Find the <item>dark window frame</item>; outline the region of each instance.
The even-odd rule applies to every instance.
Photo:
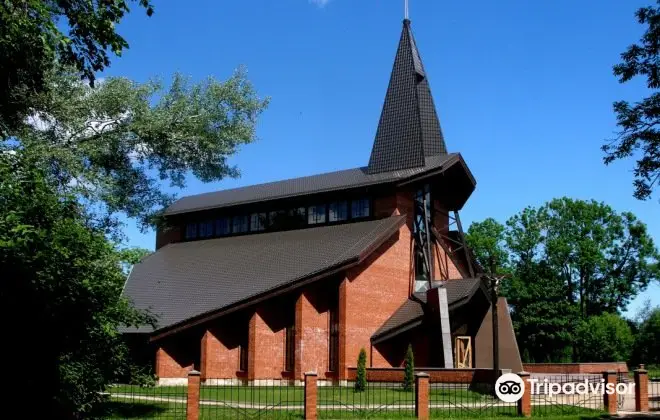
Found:
[[[327,222],[332,224],[333,223],[340,223],[345,222],[349,220],[349,202],[345,200],[340,200],[336,201],[333,201],[329,203],[327,207],[328,209],[328,215]],[[331,211],[334,204],[336,208],[343,203],[344,207],[343,218],[337,218],[334,220],[332,220],[331,215]],[[337,214],[337,210],[335,208],[335,214]]]
[[[338,302],[334,302],[329,309],[328,324],[329,325],[328,332],[328,372],[338,372],[339,368],[339,311]]]
[[[295,324],[288,326],[285,330],[285,349],[284,372],[293,372],[295,368],[295,339],[296,335],[295,330]]]
[[[232,231],[232,218],[230,217],[220,217],[215,220],[215,236],[217,237],[221,237],[231,235]],[[226,222],[226,232],[222,232],[220,227],[222,221]]]
[[[249,350],[248,341],[247,339],[239,345],[239,355],[238,372],[248,372],[248,358]]]

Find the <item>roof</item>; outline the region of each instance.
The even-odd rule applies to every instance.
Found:
[[[165,215],[171,215],[195,211],[220,208],[257,202],[346,189],[402,181],[430,171],[447,168],[460,160],[460,154],[447,154],[427,158],[424,166],[410,169],[370,174],[365,167],[345,170],[310,176],[208,193],[185,197],[178,200],[166,209]]]
[[[354,263],[359,263],[399,229],[405,223],[405,216],[396,216],[378,220],[272,233],[169,244],[134,266],[125,286],[124,295],[131,299],[136,309],[147,310],[158,317],[157,330],[165,329],[221,310],[276,290]],[[143,327],[138,330],[131,330],[126,332],[151,332],[152,327]]]
[[[425,313],[424,311],[427,301],[426,292],[421,293],[416,293],[399,307],[371,337],[372,341],[380,341],[386,337],[390,336],[394,333],[400,333],[421,324]],[[452,310],[461,306],[469,301],[474,294],[480,287],[482,283],[480,278],[466,278],[462,279],[449,280],[445,284],[449,309]]]
[[[322,174],[185,197],[175,202],[165,210],[165,215],[170,215],[277,199],[393,182],[408,179],[424,172],[455,163],[459,154],[448,154],[426,74],[410,25],[410,21],[405,19],[393,68],[368,166]]]
[[[446,147],[427,77],[410,25],[410,21],[405,19],[401,36],[372,151],[368,167],[368,173],[378,173],[424,166],[427,158],[448,153]]]

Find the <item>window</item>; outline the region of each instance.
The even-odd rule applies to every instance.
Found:
[[[279,228],[286,220],[287,216],[287,212],[284,210],[279,210],[277,211],[271,211],[268,216],[268,220],[267,227],[272,227]]]
[[[255,231],[263,231],[265,228],[266,217],[266,213],[255,213],[251,215],[250,230],[254,232]]]
[[[190,239],[196,239],[197,235],[197,224],[195,223],[188,223],[186,229],[186,233],[185,238],[189,240]]]
[[[231,233],[231,219],[227,218],[221,218],[216,221],[216,235],[220,236],[227,235]]]
[[[235,233],[244,233],[248,231],[248,217],[246,216],[235,216],[233,219],[233,225],[232,232]]]
[[[249,352],[248,346],[247,333],[244,339],[241,343],[239,347],[239,371],[246,372],[248,371],[248,350]]]
[[[338,306],[336,303],[331,308],[329,312],[329,352],[328,359],[329,363],[328,370],[331,372],[338,372],[339,362],[339,325]]]
[[[295,356],[295,325],[290,325],[286,330],[285,355],[285,371],[289,372],[293,372],[294,368]]]
[[[351,206],[351,218],[360,218],[369,217],[370,213],[370,204],[369,199],[361,199],[357,200],[353,200]]]
[[[315,206],[310,206],[308,209],[308,224],[314,224],[325,223],[326,219],[326,205],[317,205]]]
[[[429,239],[429,232],[427,232],[427,226],[432,226],[432,212],[430,190],[430,186],[426,184],[416,192],[414,206],[414,218],[413,233],[414,237],[415,279],[418,281],[429,281],[431,278],[431,273],[433,265]]]
[[[347,207],[347,202],[344,201],[340,202],[334,202],[330,204],[329,209],[329,222],[345,221],[348,217]]]
[[[202,238],[209,238],[213,236],[213,222],[211,221],[206,221],[199,224],[199,237]]]

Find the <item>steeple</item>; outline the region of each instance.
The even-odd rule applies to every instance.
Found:
[[[406,18],[403,23],[403,28],[375,139],[367,171],[369,173],[378,173],[424,166],[426,157],[447,153],[446,147],[427,78],[410,25],[410,20]]]

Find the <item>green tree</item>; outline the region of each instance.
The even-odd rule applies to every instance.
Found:
[[[366,365],[367,357],[365,349],[361,348],[358,358],[357,365],[357,372],[355,384],[355,392],[364,392],[366,389],[367,380],[366,375]]]
[[[98,230],[89,225],[86,213],[75,197],[59,194],[54,180],[37,166],[27,152],[12,153],[4,152],[0,154],[0,264],[3,268],[3,279],[1,283],[0,304],[5,325],[4,332],[11,342],[4,347],[7,363],[5,374],[12,378],[12,386],[6,390],[5,397],[19,406],[28,407],[35,418],[64,419],[86,417],[102,400],[101,392],[107,384],[120,378],[127,378],[134,370],[128,362],[130,356],[119,331],[120,326],[143,325],[155,322],[151,316],[136,311],[120,296],[126,277],[124,270],[126,253],[122,252]]]
[[[409,343],[406,354],[404,362],[404,378],[403,389],[406,391],[412,391],[414,387],[414,356],[412,347]]]
[[[498,270],[511,272],[511,277],[503,281],[502,294],[507,297],[511,307],[513,320],[521,350],[535,361],[566,361],[577,358],[577,349],[574,345],[576,327],[589,316],[620,311],[641,291],[645,289],[650,281],[660,278],[658,267],[659,254],[643,223],[630,213],[618,213],[603,203],[562,198],[553,200],[538,208],[527,208],[510,218],[503,230],[493,221],[483,222],[468,230],[468,237],[476,255],[507,254],[508,258],[499,258],[504,266]]]
[[[476,222],[471,224],[466,235],[466,241],[472,250],[479,265],[485,269],[489,274],[503,274],[508,271],[509,264],[505,241],[505,227],[493,218],[488,218],[481,222]],[[491,272],[494,266],[495,272]]]
[[[604,313],[604,314],[591,317],[581,322],[576,331],[576,341],[579,352],[579,360],[585,362],[628,361],[630,357],[634,340],[630,327],[627,322],[618,315],[610,313]]]
[[[110,65],[109,52],[119,55],[129,46],[127,42],[115,29],[129,11],[129,3],[133,2],[144,8],[147,15],[152,16],[153,10],[150,0],[112,0],[96,1],[74,0],[5,0],[0,3],[0,137],[7,134],[39,105],[38,94],[48,90],[47,74],[57,63],[74,66],[82,77],[94,84],[95,72],[101,71]]]
[[[649,6],[637,9],[636,18],[646,29],[639,42],[631,45],[621,56],[622,62],[614,66],[613,70],[620,83],[625,83],[637,76],[645,78],[646,85],[650,91],[650,95],[638,102],[632,104],[627,101],[616,101],[613,106],[620,131],[616,137],[607,141],[601,148],[605,153],[604,162],[608,164],[616,160],[632,157],[637,159],[634,170],[634,196],[639,199],[646,199],[650,197],[654,189],[660,182],[660,92],[660,47],[660,6]]]
[[[255,139],[256,119],[268,102],[258,98],[242,69],[222,83],[211,78],[201,83],[191,83],[178,74],[167,88],[155,81],[141,84],[122,78],[110,78],[92,88],[80,82],[75,72],[63,70],[49,74],[51,90],[42,97],[48,111],[35,114],[15,132],[16,138],[4,140],[2,147],[6,150],[29,149],[40,167],[48,170],[60,191],[76,195],[87,207],[88,212],[102,228],[117,226],[117,215],[122,213],[138,220],[143,228],[153,224],[157,213],[173,199],[173,195],[162,192],[161,183],[167,181],[174,187],[184,188],[186,175],[190,173],[206,183],[240,175],[238,169],[227,162],[228,157],[237,151],[238,147]]]
[[[660,307],[649,308],[642,315],[638,325],[637,332],[635,336],[634,351],[634,362],[652,365],[656,365],[660,364]]]

